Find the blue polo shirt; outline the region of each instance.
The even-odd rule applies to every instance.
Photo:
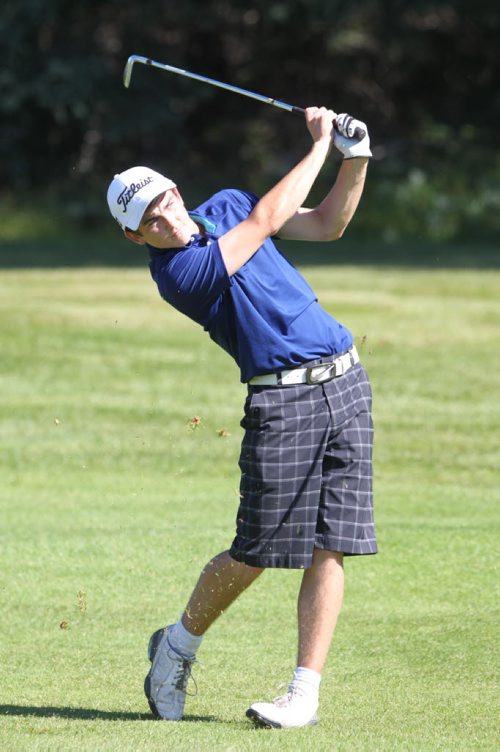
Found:
[[[246,382],[253,376],[299,366],[305,362],[346,351],[354,341],[351,333],[321,308],[312,289],[293,265],[280,253],[271,239],[267,239],[246,264],[230,277],[222,259],[218,238],[246,218],[259,200],[256,195],[238,190],[228,189],[217,193],[189,214],[195,221],[205,227],[205,235],[194,235],[184,248],[161,250],[149,246],[151,274],[164,300],[205,328],[213,340],[232,356],[240,368],[241,382]]]

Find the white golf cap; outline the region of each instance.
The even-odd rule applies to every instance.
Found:
[[[127,228],[136,231],[149,204],[162,193],[177,186],[174,182],[157,172],[147,167],[141,166],[135,166],[115,176],[108,187],[107,198],[108,204],[111,214],[123,229]]]

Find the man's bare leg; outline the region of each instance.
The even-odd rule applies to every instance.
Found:
[[[177,623],[156,631],[151,637],[148,652],[152,667],[146,676],[144,688],[152,713],[165,720],[182,720],[186,698],[186,689],[197,650],[200,645],[204,633],[215,620],[260,574],[263,570],[237,562],[225,551],[212,559],[204,568],[181,619]]]
[[[203,570],[182,616],[182,622],[185,628],[193,635],[202,635],[210,626],[257,577],[262,573],[263,569],[246,565],[235,560],[225,551],[210,560]]]
[[[342,603],[344,580],[342,553],[314,549],[312,566],[304,571],[298,599],[298,625],[299,629],[298,662],[288,693],[272,702],[256,702],[247,711],[247,715],[260,725],[284,728],[310,725],[316,723],[321,675]]]
[[[344,588],[343,554],[338,552],[314,549],[312,566],[304,572],[298,600],[298,624],[299,630],[298,653],[298,666],[310,669],[321,674],[328,652],[337,620],[342,604]]]

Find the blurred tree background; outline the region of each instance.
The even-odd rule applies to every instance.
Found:
[[[323,104],[354,114],[369,124],[374,154],[363,204],[355,222],[355,232],[391,240],[414,236],[440,240],[499,236],[500,228],[500,5],[492,0],[409,1],[279,0],[150,0],[144,3],[112,0],[5,0],[0,11],[0,43],[3,54],[0,82],[1,135],[0,144],[1,193],[0,234],[9,232],[9,218],[29,206],[33,227],[63,221],[89,229],[109,222],[104,196],[111,175],[133,164],[147,164],[174,177],[190,204],[223,186],[243,187],[262,193],[302,155],[310,143],[301,118],[191,80],[136,65],[130,90],[123,88],[122,72],[129,54],[143,55],[298,105]],[[324,170],[324,183],[331,181],[336,165]]]

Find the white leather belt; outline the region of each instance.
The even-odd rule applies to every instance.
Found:
[[[347,352],[334,358],[330,361],[324,363],[266,374],[253,377],[248,383],[253,386],[257,386],[272,385],[276,386],[291,385],[306,383],[311,385],[320,384],[342,375],[348,371],[354,365],[359,363],[360,359],[356,347],[353,345]]]

